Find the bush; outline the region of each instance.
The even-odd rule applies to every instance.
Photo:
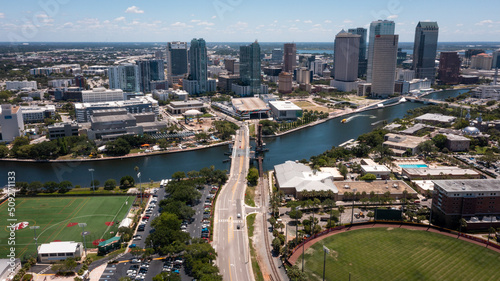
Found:
[[[376,176],[374,174],[368,173],[364,175],[365,176],[360,177],[360,180],[368,181],[372,180],[376,180]]]
[[[28,281],[33,279],[33,276],[30,274],[25,274],[22,279],[24,281]]]
[[[104,189],[107,190],[113,190],[116,186],[117,185],[116,180],[112,179],[108,179],[104,184]]]

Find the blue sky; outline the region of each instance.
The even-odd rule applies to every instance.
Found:
[[[371,21],[379,19],[393,19],[396,23],[396,33],[400,35],[400,42],[413,42],[415,26],[419,20],[428,20],[437,21],[440,27],[439,42],[461,41],[500,41],[500,0],[488,0],[465,1],[457,0],[370,0],[315,0],[309,1],[285,0],[266,1],[260,0],[205,0],[171,1],[143,0],[139,1],[123,0],[80,1],[74,0],[24,0],[14,1],[0,0],[0,41],[15,41],[19,42],[40,41],[67,42],[83,41],[102,42],[150,42],[185,41],[201,37],[210,42],[249,42],[257,39],[262,42],[332,42],[336,33],[344,28],[355,27],[367,27]]]

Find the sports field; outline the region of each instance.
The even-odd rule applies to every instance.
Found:
[[[500,280],[500,254],[496,252],[474,244],[439,234],[418,230],[412,230],[396,228],[373,228],[367,229],[355,230],[334,235],[320,241],[305,251],[305,272],[310,280],[322,280],[324,256],[323,244],[331,250],[326,256],[326,280],[349,280],[349,273],[351,273],[351,280]],[[297,266],[301,269],[302,255],[297,261]]]
[[[116,232],[118,225],[128,212],[135,197],[121,196],[79,197],[39,197],[34,198],[16,198],[15,217],[18,222],[29,222],[28,226],[15,232],[16,256],[21,257],[26,254],[36,253],[34,241],[34,231],[28,227],[33,226],[41,226],[37,230],[38,244],[56,241],[72,241],[83,242],[82,229],[77,223],[86,223],[85,231],[87,234],[85,239],[87,248],[96,247],[92,244],[100,239],[107,239],[115,235],[109,232]],[[8,240],[10,230],[7,226],[9,217],[6,201],[0,207],[0,256],[5,258],[9,250]]]

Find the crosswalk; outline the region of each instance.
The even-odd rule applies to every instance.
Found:
[[[113,278],[113,277],[116,273],[116,264],[112,264],[108,265],[103,273],[100,278],[99,281],[106,281],[115,280],[118,278]]]
[[[235,220],[223,219],[219,219],[219,222],[222,223],[226,223],[232,221],[230,222],[237,223],[243,223],[243,220]]]

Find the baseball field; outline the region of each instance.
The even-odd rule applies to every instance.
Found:
[[[32,198],[16,198],[14,217],[8,211],[8,202],[4,202],[0,207],[0,256],[5,257],[12,246],[8,244],[9,236],[15,235],[16,256],[21,257],[26,254],[36,254],[35,240],[35,230],[38,238],[38,245],[54,241],[68,241],[83,242],[82,232],[85,231],[86,248],[94,248],[98,242],[112,237],[117,230],[119,224],[128,212],[135,197],[121,196],[79,197],[46,197],[40,196]],[[18,223],[18,230],[11,232],[10,223]],[[40,226],[37,230],[30,229],[31,226]],[[78,225],[81,223],[87,224],[84,228]]]
[[[334,235],[318,242],[305,251],[305,272],[309,280],[323,280],[324,253],[323,245],[331,251],[326,254],[325,280],[500,280],[500,253],[485,248],[465,241],[435,233],[397,228],[374,228],[368,229],[355,230]],[[297,264],[301,269],[302,257],[298,258]]]

